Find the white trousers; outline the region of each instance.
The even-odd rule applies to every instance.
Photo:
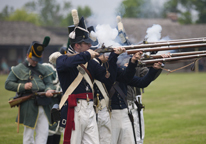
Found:
[[[49,127],[49,125],[46,115],[42,106],[39,106],[39,111],[36,125],[35,129],[34,129],[24,126],[23,140],[23,144],[46,144],[47,142]],[[36,131],[35,141],[34,139],[34,131]]]
[[[107,109],[107,107],[104,107],[102,110],[98,111],[98,126],[99,136],[100,144],[110,144],[111,142],[111,121],[109,113]]]
[[[125,108],[126,109],[116,110],[112,110],[111,122],[112,126],[112,139],[111,143],[114,144],[133,144],[135,143],[134,138],[132,127],[128,114],[128,110]]]
[[[77,106],[75,107],[74,118],[75,126],[75,130],[72,130],[71,139],[71,144],[99,144],[99,137],[97,125],[96,119],[96,115],[93,106],[93,101],[88,102],[85,100],[78,100]]]
[[[131,110],[133,115],[134,121],[135,132],[137,143],[138,144],[143,144],[144,139],[145,135],[145,127],[144,122],[143,109],[140,111],[141,119],[142,137],[142,140],[140,137],[140,133],[139,122],[139,118],[136,105],[133,103],[134,104],[130,104],[128,105],[130,110]],[[138,95],[138,98],[139,96],[142,104],[141,96],[142,95]]]

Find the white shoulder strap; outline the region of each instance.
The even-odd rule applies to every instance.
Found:
[[[71,94],[76,88],[80,83],[83,77],[85,78],[85,79],[89,84],[92,89],[92,93],[93,91],[93,82],[92,84],[91,80],[86,72],[81,73],[80,71],[77,76],[67,89],[63,96],[62,96],[61,100],[59,104],[59,109],[61,109],[66,101],[69,97],[70,94],[71,96]],[[81,69],[81,67],[79,64],[77,68],[78,70],[80,70],[78,69],[85,70],[83,68]],[[87,62],[84,66],[87,68],[88,64]]]
[[[62,96],[59,106],[59,108],[60,110],[68,98],[70,94],[74,91],[81,81],[83,77],[83,75],[79,72],[76,78],[75,79],[67,89],[63,96]]]

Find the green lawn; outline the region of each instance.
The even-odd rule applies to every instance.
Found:
[[[143,95],[143,102],[146,107],[144,113],[146,134],[144,144],[202,144],[206,142],[206,106],[205,87],[205,83],[206,73],[172,73],[167,76],[164,72],[149,86],[145,89],[145,93]],[[1,99],[0,104],[0,129],[1,127],[0,136],[0,142],[3,142],[5,144],[21,144],[23,135],[23,127],[19,126],[20,130],[17,134],[17,125],[15,124],[15,120],[17,113],[17,108],[10,108],[8,102],[9,98],[14,96],[16,94],[14,92],[10,92],[4,89],[4,83],[7,76],[0,75],[0,95]]]

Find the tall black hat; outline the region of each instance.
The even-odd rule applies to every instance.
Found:
[[[92,40],[92,44],[91,49],[97,49],[99,47],[99,43],[97,38],[93,36],[92,36],[91,32],[93,31],[94,33],[95,31],[93,26],[91,26],[87,28],[89,32],[89,35]]]
[[[69,40],[71,44],[83,42],[92,44],[92,41],[89,36],[89,30],[88,32],[87,27],[85,23],[84,17],[80,17],[82,18],[79,20],[78,15],[76,10],[72,10],[73,22],[74,20],[74,25],[69,26],[68,28],[69,36]]]
[[[48,46],[50,39],[50,37],[46,36],[44,39],[43,44],[40,43],[36,41],[33,41],[30,46],[27,52],[29,58],[30,58],[35,61],[41,61],[42,54],[44,50],[45,47]]]

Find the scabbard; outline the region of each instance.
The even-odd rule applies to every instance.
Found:
[[[133,117],[132,112],[128,110],[128,115],[131,122],[132,127],[133,131],[134,138],[135,144],[137,144],[135,130],[134,125],[134,121]]]
[[[141,117],[141,112],[140,114],[141,110],[140,108],[140,111],[138,107],[137,111],[138,111],[139,125],[140,134],[140,138],[142,141],[142,130]]]
[[[140,137],[141,141],[142,139],[142,130],[141,117],[141,109],[143,108],[142,105],[143,104],[140,104],[136,99],[134,103],[136,104],[137,108],[138,115],[139,123]]]

